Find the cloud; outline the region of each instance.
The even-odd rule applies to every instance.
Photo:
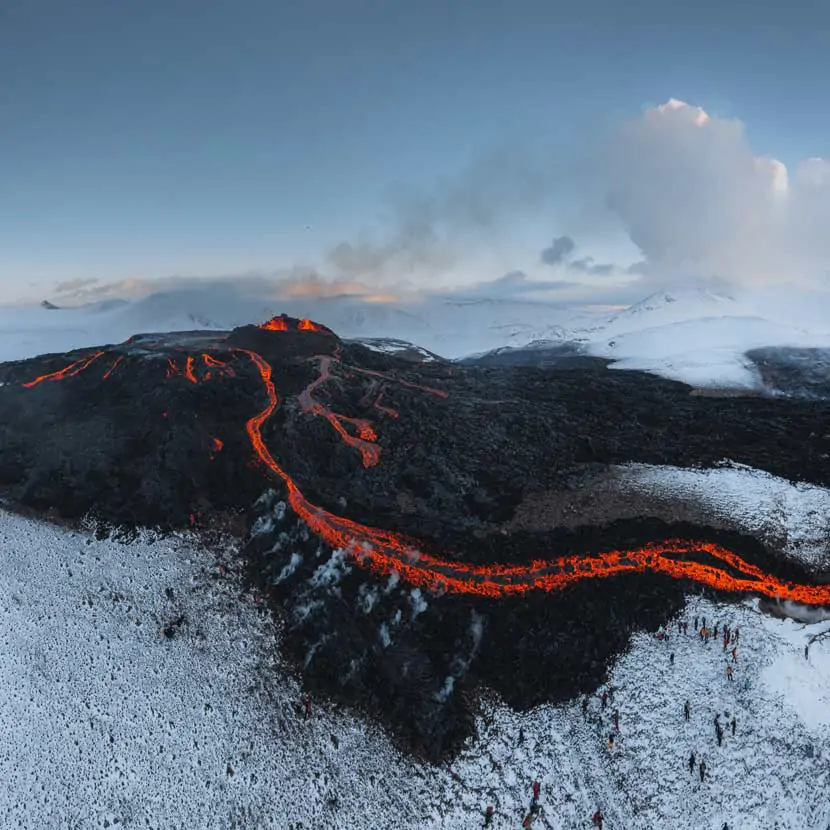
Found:
[[[570,259],[570,255],[575,251],[577,246],[574,240],[569,236],[561,236],[554,239],[551,245],[543,249],[540,256],[541,262],[551,266],[565,265],[568,270],[592,276],[607,276],[617,270],[615,265],[611,263],[597,264],[592,256],[586,256],[579,259]]]
[[[452,269],[475,258],[475,252],[493,249],[513,222],[538,210],[551,195],[550,177],[527,154],[515,149],[495,152],[472,164],[456,176],[442,180],[432,192],[401,184],[390,187],[386,195],[383,230],[373,232],[366,230],[355,240],[341,241],[327,252],[326,261],[340,277],[355,277],[371,282],[380,282],[390,279],[417,279],[419,285],[435,287],[438,281],[447,279]]]
[[[55,291],[60,294],[70,294],[87,289],[99,282],[94,278],[88,278],[86,279],[78,278],[71,280],[65,281],[58,283],[55,287]]]
[[[576,246],[574,240],[568,236],[561,236],[554,239],[552,244],[541,251],[541,261],[546,264],[550,265],[554,265],[563,261],[569,254],[573,252]]]
[[[674,281],[691,276],[747,284],[766,283],[796,279],[815,282],[825,275],[830,252],[830,236],[824,231],[830,221],[830,166],[825,159],[809,159],[797,166],[792,174],[780,160],[754,154],[742,122],[710,115],[698,107],[673,99],[663,105],[645,110],[640,116],[623,123],[606,144],[599,160],[607,208],[618,217],[632,242],[641,250],[644,262],[637,267],[646,277]]]

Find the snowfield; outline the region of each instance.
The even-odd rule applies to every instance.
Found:
[[[250,597],[241,597],[235,578],[219,578],[212,557],[190,546],[183,538],[119,544],[0,512],[0,827],[34,828],[147,827],[151,828],[366,827],[366,815],[395,816],[407,826],[415,826],[418,777],[376,730],[352,718],[318,709],[307,724],[301,714],[302,691],[274,658],[272,628]],[[162,629],[184,615],[185,620],[169,639]]]
[[[543,782],[536,828],[590,828],[590,815],[600,805],[609,830],[760,828],[828,830],[830,818],[830,620],[807,624],[762,615],[756,601],[721,606],[692,595],[683,618],[690,623],[688,636],[672,625],[668,642],[640,632],[609,672],[614,699],[603,712],[597,692],[584,719],[580,700],[517,714],[486,694],[477,737],[452,764],[434,768],[410,762],[371,724],[315,701],[310,720],[304,720],[301,688],[275,655],[276,630],[253,597],[241,595],[229,552],[223,574],[214,556],[196,548],[188,537],[146,538],[127,545],[0,512],[0,779],[0,827],[470,828],[480,826],[486,805],[497,808],[493,828],[518,828],[529,807],[532,780]],[[826,509],[825,494],[741,468],[697,472],[641,466],[627,468],[632,486],[666,489],[681,498],[713,492],[712,509],[729,509],[743,491],[748,517],[760,497],[781,500],[785,525]],[[719,639],[705,644],[692,631],[695,616],[740,630],[734,681],[725,678],[728,658]],[[706,760],[707,778],[688,772],[689,753]],[[613,709],[619,710],[620,730],[614,749],[607,748]],[[726,733],[721,748],[716,743],[714,718],[718,712]],[[693,715],[687,724],[681,709],[688,698]]]

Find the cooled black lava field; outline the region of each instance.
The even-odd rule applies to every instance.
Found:
[[[641,373],[617,371],[590,357],[537,367],[423,362],[379,354],[310,322],[277,317],[265,325],[220,332],[138,335],[122,344],[0,365],[0,486],[7,504],[73,520],[91,514],[110,526],[208,529],[219,524],[244,533],[246,577],[285,623],[281,643],[314,695],[329,697],[380,718],[404,747],[432,761],[453,754],[471,732],[477,693],[492,688],[517,709],[594,690],[636,627],[655,628],[678,610],[691,586],[729,597],[752,593],[830,604],[830,587],[753,539],[695,526],[631,519],[573,531],[510,527],[517,507],[529,498],[578,487],[583,473],[626,462],[708,467],[727,459],[792,479],[830,486],[830,405],[825,398],[707,397],[690,394],[690,387]]]

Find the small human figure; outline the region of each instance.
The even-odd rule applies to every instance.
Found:
[[[688,721],[690,720],[690,702],[686,699],[684,706],[684,718],[687,722]]]
[[[612,717],[613,723],[616,731],[619,732],[619,711],[615,710]]]
[[[598,830],[602,830],[603,824],[603,816],[600,809],[597,809],[593,815],[592,819],[594,826]]]
[[[304,701],[305,719],[307,720],[311,717],[312,707],[311,697],[310,693],[306,693]]]
[[[522,828],[530,828],[532,825],[533,818],[531,813],[528,813],[524,818],[522,824]]]
[[[805,659],[808,659],[808,655],[809,645],[808,643],[806,646],[805,644],[804,655]]]
[[[726,669],[726,675],[728,680],[732,681],[733,679],[733,670],[731,665],[727,664]]]
[[[700,781],[704,783],[706,766],[704,759],[701,759],[699,766]]]
[[[734,642],[737,644],[739,641],[739,629],[737,626],[734,632]]]
[[[694,621],[694,626],[695,630],[698,630],[698,618],[699,617],[695,616]]]
[[[604,691],[601,697],[601,706],[603,710],[605,709],[607,704],[608,698],[609,696],[607,691]]]
[[[539,780],[534,780],[532,786],[532,790],[533,802],[537,802],[539,800],[540,794],[541,785]]]
[[[518,735],[518,743],[523,745],[524,741],[524,734],[523,727],[520,727]]]
[[[674,652],[670,653],[670,665],[674,666],[675,654],[673,653]]]
[[[714,627],[713,633],[713,637],[717,639],[718,633],[719,625],[717,622]]]
[[[723,734],[723,730],[720,724],[716,724],[716,734],[718,746],[722,746]]]
[[[615,743],[615,738],[614,733],[610,733],[609,736],[607,744],[609,750],[613,750]]]
[[[492,805],[488,805],[484,813],[484,820],[483,827],[488,828],[492,826],[494,814],[494,808]]]
[[[690,774],[693,773],[695,765],[695,753],[692,751],[689,758],[688,765]]]
[[[731,652],[732,658],[734,662],[737,662],[737,647],[733,648]]]
[[[736,718],[734,715],[731,721],[731,726],[732,734],[734,737],[736,730]]]

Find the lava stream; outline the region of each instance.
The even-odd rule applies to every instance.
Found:
[[[430,556],[419,551],[415,540],[396,533],[366,526],[329,512],[309,502],[286,471],[274,459],[264,442],[261,429],[279,404],[269,364],[255,352],[239,349],[251,359],[259,371],[268,399],[267,407],[247,422],[246,428],[254,450],[262,462],[285,483],[292,508],[328,546],[348,551],[357,563],[378,575],[387,576],[396,573],[409,584],[437,591],[491,597],[495,598],[538,590],[553,591],[588,578],[606,578],[620,574],[650,571],[702,583],[719,590],[752,593],[792,600],[811,605],[830,603],[830,585],[804,585],[778,579],[716,544],[671,539],[634,549],[607,551],[591,556],[573,555],[550,561],[537,561],[527,565],[495,566],[470,565]],[[687,560],[673,559],[671,554],[705,553],[738,571],[740,575],[734,576],[715,566]]]
[[[232,351],[246,355],[258,369],[267,397],[267,406],[245,424],[253,448],[260,461],[284,482],[293,511],[330,547],[346,549],[358,564],[379,576],[397,575],[411,585],[436,591],[496,598],[538,590],[555,591],[582,580],[650,571],[676,578],[694,581],[722,591],[751,593],[813,605],[830,605],[830,584],[820,585],[801,584],[777,578],[715,543],[668,539],[633,549],[607,551],[591,555],[579,554],[519,565],[473,565],[440,558],[419,551],[417,540],[393,532],[366,526],[329,512],[307,500],[289,474],[277,463],[264,442],[261,429],[279,405],[270,364],[256,352],[238,348]],[[349,445],[376,448],[374,431],[363,430],[360,439],[346,433],[341,421],[357,424],[359,420],[335,415],[313,399],[313,390],[328,379],[332,358],[321,357],[320,376],[301,393],[300,402],[305,410],[326,417]],[[101,351],[80,359],[61,370],[41,376],[21,385],[28,389],[46,380],[60,380],[78,375],[105,353]],[[446,397],[448,393],[400,381],[378,372],[356,368],[358,372]],[[177,375],[197,383],[193,370],[193,358],[188,356],[184,373],[169,359],[167,377]],[[682,557],[705,554],[735,572]],[[203,355],[205,365],[231,370],[210,355]],[[222,441],[213,439],[214,451],[222,449]],[[119,361],[110,366],[109,374]]]
[[[45,381],[52,381],[61,380],[75,376],[81,373],[100,357],[106,353],[102,350],[85,357],[79,359],[60,370],[40,376],[30,381],[21,385],[26,388],[31,388]]]
[[[325,356],[319,358],[319,376],[299,394],[298,400],[302,409],[309,414],[318,415],[327,419],[339,434],[344,443],[357,449],[361,454],[363,466],[367,468],[377,465],[380,459],[380,448],[374,443],[377,439],[377,435],[367,419],[354,418],[334,413],[313,398],[313,392],[330,378],[330,369],[333,358]],[[358,431],[358,436],[351,435],[345,428],[346,423],[350,424]]]

